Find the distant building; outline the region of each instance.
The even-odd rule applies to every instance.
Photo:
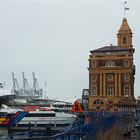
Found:
[[[87,111],[88,110],[88,106],[89,100],[88,102],[89,98],[88,100],[89,96],[89,89],[83,89],[82,94],[82,104],[84,111]]]
[[[101,48],[90,51],[89,60],[89,69],[88,67],[89,73],[89,98],[88,109],[91,110],[104,110],[117,111],[119,103],[123,103],[121,101],[121,99],[126,106],[130,103],[132,106],[132,101],[135,105],[134,100],[134,86],[135,66],[133,60],[134,49],[132,43],[132,34],[133,34],[129,26],[126,18],[124,18],[121,25],[117,35],[118,42],[118,46],[114,46],[111,44],[110,46],[106,46]],[[127,102],[125,104],[124,101],[125,101]]]

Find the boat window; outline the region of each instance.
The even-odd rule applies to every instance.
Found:
[[[15,114],[13,113],[9,113],[11,114],[7,114],[8,118],[12,118]]]
[[[27,114],[26,118],[27,117],[55,117],[55,113],[31,113]]]
[[[60,109],[51,109],[55,112],[62,112],[62,110]]]

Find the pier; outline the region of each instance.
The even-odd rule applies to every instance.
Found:
[[[1,137],[2,140],[12,140],[16,139],[17,140],[21,140],[21,138],[25,140],[75,140],[138,140],[140,126],[139,124],[139,120],[138,116],[134,117],[131,113],[117,112],[118,113],[102,112],[87,112],[84,114],[83,112],[83,117],[80,116],[74,123],[58,131],[51,130],[49,131],[44,128],[31,128],[30,130],[26,130],[22,132],[16,132],[16,129],[11,130],[7,138]],[[135,119],[135,122],[131,120]]]

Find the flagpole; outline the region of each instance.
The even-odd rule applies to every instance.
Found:
[[[129,10],[128,6],[127,8],[126,5],[127,1],[125,1],[124,4],[124,19],[126,15],[126,10]]]
[[[127,2],[126,0],[124,3],[124,19],[125,17],[125,6]]]

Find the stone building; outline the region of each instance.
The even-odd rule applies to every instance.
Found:
[[[126,18],[124,18],[118,31],[117,36],[118,43],[117,46],[112,46],[114,45],[107,46],[97,49],[90,51],[89,60],[89,69],[88,67],[89,73],[89,98],[88,109],[91,110],[106,110],[117,111],[118,109],[116,105],[117,104],[122,100],[126,99],[130,100],[134,103],[134,86],[135,66],[133,61],[134,47],[133,49],[132,38],[132,34],[133,34],[129,26]]]

